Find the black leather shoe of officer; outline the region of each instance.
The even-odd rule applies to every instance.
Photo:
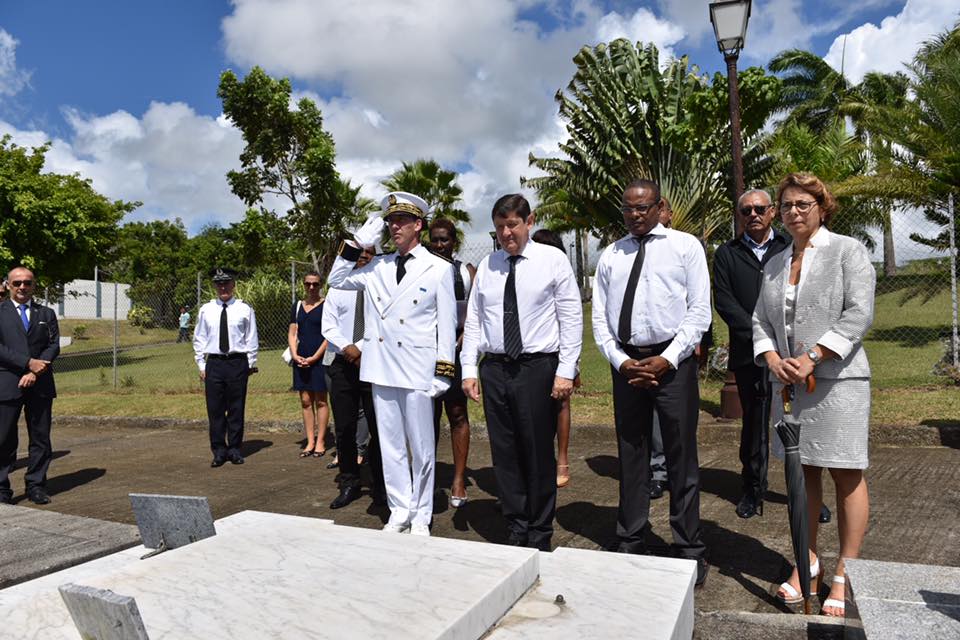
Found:
[[[649,495],[651,499],[658,499],[663,497],[665,489],[665,485],[664,482],[657,480],[651,480],[649,487]]]
[[[2,492],[0,495],[0,504],[13,504],[13,498],[12,493]]]
[[[222,466],[226,463],[226,457],[220,454],[216,454],[213,459],[210,466],[214,468]]]
[[[703,557],[697,559],[697,576],[695,584],[695,588],[701,588],[705,583],[710,566]]]
[[[828,507],[824,503],[821,507],[820,513],[818,519],[820,523],[827,523],[831,522],[832,516],[831,512]]]
[[[329,506],[330,509],[338,509],[346,506],[361,497],[361,488],[355,485],[351,485],[342,487],[338,496],[333,500]]]
[[[244,459],[242,455],[237,450],[233,450],[228,453],[228,458],[231,463],[237,465],[244,464]]]
[[[631,542],[619,540],[609,545],[606,550],[611,552],[638,555],[650,555],[649,550],[645,542]]]
[[[736,508],[736,513],[740,518],[747,519],[756,515],[763,516],[763,502],[761,498],[758,498],[756,494],[752,492],[748,492],[743,495]]]
[[[47,504],[51,502],[51,498],[44,488],[38,486],[30,488],[27,492],[27,499],[36,504]]]

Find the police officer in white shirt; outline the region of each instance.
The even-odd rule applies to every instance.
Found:
[[[361,496],[360,466],[357,461],[358,455],[357,433],[362,410],[368,428],[370,439],[366,454],[372,478],[371,496],[375,505],[386,505],[386,500],[378,434],[371,385],[359,379],[365,322],[364,292],[330,288],[325,299],[322,320],[322,333],[328,342],[328,351],[334,354],[326,369],[330,377],[330,397],[333,409],[337,443],[339,494],[330,505],[331,509],[343,508]],[[363,268],[374,256],[372,249],[365,249],[356,263],[355,269]]]
[[[211,447],[213,454],[212,467],[220,467],[228,460],[234,464],[243,464],[242,448],[244,428],[244,412],[248,377],[257,372],[258,333],[254,311],[248,304],[234,297],[236,271],[225,268],[216,268],[211,275],[218,296],[202,306],[198,314],[193,341],[196,362],[200,372],[200,378],[204,381]]]
[[[384,530],[427,536],[432,515],[435,466],[435,445],[433,433],[433,399],[448,389],[453,376],[457,318],[452,265],[420,245],[420,235],[426,222],[428,205],[417,195],[395,191],[382,200],[383,217],[373,215],[354,235],[353,243],[344,243],[327,279],[331,287],[364,291],[365,316],[360,378],[372,385],[390,518]],[[398,252],[375,257],[365,268],[353,269],[362,247],[372,247],[382,234],[385,221]]]
[[[674,548],[680,556],[698,561],[697,586],[703,585],[708,571],[701,534],[699,510],[699,469],[696,439],[699,410],[699,395],[695,349],[711,320],[709,274],[703,248],[695,236],[664,227],[658,220],[663,204],[658,184],[649,180],[634,180],[623,192],[622,215],[629,234],[605,248],[598,262],[593,293],[593,333],[599,349],[612,364],[613,394],[620,469],[620,500],[617,525],[617,552],[646,554],[645,535],[648,531],[650,442],[654,407],[659,415],[670,488],[670,517]]]
[[[508,522],[508,544],[550,550],[556,504],[556,461],[553,448],[560,400],[570,396],[577,371],[582,339],[582,305],[574,273],[563,251],[528,239],[535,219],[524,196],[514,194],[501,197],[493,206],[492,218],[501,249],[481,260],[468,304],[461,354],[463,390],[474,402],[480,398],[478,378],[483,387],[483,399],[495,475],[499,486],[502,511]]]

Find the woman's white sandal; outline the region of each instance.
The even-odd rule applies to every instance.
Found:
[[[824,601],[821,610],[821,614],[831,617],[845,617],[845,600],[838,600],[833,598],[829,598]],[[845,584],[845,576],[834,576],[831,582],[838,584]],[[823,610],[829,607],[840,611],[840,614],[835,615],[824,613]]]
[[[798,604],[803,602],[802,594],[797,591],[789,582],[782,582],[776,595],[777,599],[784,603],[789,605]],[[820,570],[819,559],[818,557],[810,567],[811,584],[810,593],[815,594],[819,589],[819,578]],[[787,595],[784,598],[778,591],[781,590]]]

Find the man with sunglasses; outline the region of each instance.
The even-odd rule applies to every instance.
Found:
[[[59,328],[55,312],[33,300],[35,285],[34,273],[23,267],[17,267],[10,271],[8,278],[10,296],[0,304],[0,503],[12,503],[12,493],[8,475],[15,463],[18,444],[18,421],[22,410],[26,413],[29,457],[25,479],[27,499],[37,504],[46,504],[51,501],[45,487],[47,473],[52,456],[52,447],[50,438],[52,405],[56,392],[51,364],[59,354]]]
[[[232,464],[243,464],[242,448],[244,429],[244,415],[248,378],[258,371],[257,360],[259,345],[257,325],[254,310],[246,303],[235,297],[236,271],[226,268],[215,268],[211,274],[217,297],[203,305],[198,313],[193,342],[195,358],[204,386],[212,456],[211,468],[222,467],[228,459]]]
[[[740,455],[743,494],[735,510],[740,518],[749,518],[762,512],[763,497],[767,484],[768,450],[768,425],[770,406],[770,387],[764,370],[753,362],[752,316],[760,290],[763,267],[789,245],[790,239],[771,226],[777,212],[768,193],[755,188],[743,194],[737,204],[737,228],[743,230],[739,236],[718,248],[714,260],[714,300],[717,311],[729,327],[729,350],[728,369],[734,373],[742,409],[742,425]]]
[[[605,248],[598,262],[593,293],[593,333],[599,349],[611,364],[615,425],[618,442],[620,496],[614,552],[647,554],[645,538],[649,528],[650,446],[654,408],[660,420],[670,491],[670,520],[675,554],[697,562],[696,586],[702,586],[708,573],[699,515],[699,468],[696,437],[699,413],[696,348],[711,321],[709,272],[703,247],[695,236],[665,227],[659,222],[663,201],[658,183],[641,178],[628,184],[623,194],[621,210],[628,234]]]

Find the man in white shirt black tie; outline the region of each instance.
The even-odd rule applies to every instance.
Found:
[[[228,460],[234,464],[243,464],[244,460],[241,452],[244,428],[244,412],[248,377],[257,372],[258,336],[255,314],[249,305],[234,297],[236,272],[231,269],[216,268],[212,276],[218,297],[203,305],[198,313],[193,342],[196,362],[204,383],[210,435],[211,449],[213,453],[212,467],[220,467]]]
[[[709,274],[703,248],[695,236],[664,227],[658,222],[662,201],[658,184],[648,180],[636,180],[627,186],[622,201],[623,218],[629,234],[607,247],[599,258],[593,294],[593,333],[599,348],[612,365],[613,393],[620,468],[620,500],[617,526],[618,552],[646,554],[645,536],[649,527],[649,450],[654,407],[660,420],[670,488],[670,518],[674,548],[679,556],[698,561],[697,586],[703,585],[707,572],[699,515],[699,468],[696,443],[699,401],[695,348],[711,322]]]
[[[553,444],[556,433],[558,402],[572,393],[582,341],[582,305],[574,273],[562,250],[528,240],[535,219],[525,198],[518,194],[500,197],[491,213],[501,249],[487,256],[479,265],[468,303],[461,355],[464,393],[478,402],[480,378],[495,475],[499,486],[501,507],[509,528],[508,544],[550,551],[556,503],[556,463]]]
[[[360,380],[361,351],[365,326],[364,291],[330,288],[325,299],[322,320],[322,333],[328,342],[328,350],[335,354],[327,370],[331,380],[330,393],[336,431],[340,492],[330,505],[330,509],[340,509],[361,496],[360,466],[357,461],[358,456],[357,433],[361,409],[368,425],[370,440],[366,454],[372,478],[371,495],[375,504],[386,505],[385,486],[371,385]],[[372,248],[364,248],[353,269],[362,269],[375,256]]]

